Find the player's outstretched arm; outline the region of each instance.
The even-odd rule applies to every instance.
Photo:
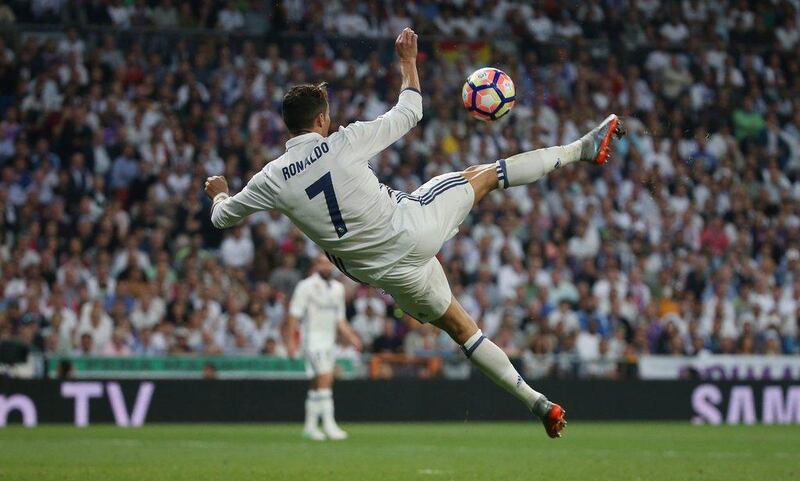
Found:
[[[346,320],[342,319],[337,324],[338,329],[342,335],[357,351],[363,351],[363,346],[359,336]]]
[[[396,39],[396,46],[402,78],[401,91],[397,104],[390,110],[373,121],[363,122],[356,122],[339,131],[347,140],[357,157],[366,160],[383,150],[401,138],[417,124],[422,117],[422,99],[420,91],[420,83],[416,65],[417,51],[417,34],[410,28],[405,28]]]
[[[282,332],[284,339],[284,343],[288,353],[293,358],[299,351],[298,339],[296,334],[300,324],[300,320],[306,317],[311,293],[308,291],[309,285],[306,281],[301,281],[295,288],[293,292],[289,303],[287,315],[282,326]]]
[[[402,78],[401,90],[413,89],[421,93],[421,88],[416,64],[416,60],[418,53],[417,41],[418,37],[411,28],[406,28],[400,34],[396,40],[396,49],[399,59]]]
[[[281,331],[285,348],[289,357],[293,357],[298,353],[299,349],[296,333],[298,329],[299,323],[298,319],[289,313],[281,327]]]
[[[243,190],[234,196],[230,196],[226,179],[221,176],[212,176],[207,179],[205,185],[205,192],[212,200],[211,219],[212,223],[216,228],[223,229],[235,225],[247,216],[260,210],[267,210],[273,208],[268,197],[259,186],[258,176],[264,176],[258,172],[248,183]]]

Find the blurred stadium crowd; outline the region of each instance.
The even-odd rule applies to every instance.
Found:
[[[202,353],[295,355],[286,351],[283,324],[286,302],[318,250],[277,212],[254,215],[245,226],[221,232],[212,228],[202,184],[207,175],[225,174],[235,192],[258,169],[283,152],[287,136],[279,114],[283,90],[294,83],[328,81],[334,125],[375,117],[394,105],[400,80],[392,61],[391,39],[405,25],[413,25],[423,42],[419,59],[426,117],[408,136],[372,160],[376,175],[392,188],[410,191],[432,176],[528,150],[572,141],[612,111],[624,117],[629,132],[607,167],[569,166],[530,186],[492,194],[440,254],[456,295],[489,336],[511,356],[523,358],[528,376],[569,375],[575,359],[594,361],[584,374],[613,378],[618,361],[649,353],[677,355],[799,353],[800,300],[800,2],[612,0],[579,2],[449,1],[260,1],[37,0],[7,2],[0,10],[0,339],[18,339],[48,353],[115,356]],[[348,316],[370,352],[452,352],[456,346],[432,328],[403,319],[386,295],[341,277],[348,286]],[[469,120],[460,105],[460,88],[470,71],[488,64],[502,68],[517,82],[518,106],[508,117],[492,125]],[[166,43],[158,30],[182,28]],[[42,30],[42,24],[75,26]],[[123,38],[125,29],[147,28]]]

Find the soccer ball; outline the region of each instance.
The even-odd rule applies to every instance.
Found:
[[[462,89],[462,98],[464,105],[472,117],[484,121],[494,121],[508,113],[515,106],[515,87],[510,77],[504,71],[491,67],[486,67],[473,72],[468,78]]]

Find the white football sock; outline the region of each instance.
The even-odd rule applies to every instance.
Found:
[[[308,432],[316,430],[319,428],[319,419],[321,412],[321,406],[318,397],[318,390],[309,390],[305,404],[305,425],[304,430]]]
[[[515,186],[530,184],[538,180],[550,172],[564,165],[581,160],[583,143],[580,139],[568,145],[539,149],[514,155],[505,159],[497,160],[496,165],[498,180],[498,187],[504,189]]]
[[[335,421],[334,414],[334,403],[331,389],[319,389],[318,391],[319,395],[323,428],[326,430],[338,430],[339,428]]]
[[[511,363],[507,355],[495,344],[483,335],[481,330],[479,330],[465,342],[462,348],[469,359],[475,365],[491,379],[525,404],[527,408],[540,417],[547,413],[550,404],[544,395],[532,389],[523,379]]]

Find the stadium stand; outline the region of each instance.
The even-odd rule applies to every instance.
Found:
[[[212,228],[202,184],[208,175],[226,175],[234,192],[256,171],[281,153],[288,137],[279,115],[283,90],[296,83],[328,81],[334,125],[372,118],[392,107],[400,81],[393,63],[393,35],[409,24],[420,34],[425,118],[410,135],[372,160],[376,175],[391,188],[410,191],[432,176],[534,148],[570,142],[611,111],[625,117],[628,133],[607,167],[570,166],[531,186],[496,193],[485,200],[440,255],[459,300],[501,348],[523,362],[527,376],[621,377],[620,362],[648,354],[800,354],[800,6],[797,1],[750,2],[746,1],[585,1],[565,8],[560,2],[468,1],[233,1],[11,0],[0,7],[0,340],[52,355],[88,356],[239,355],[288,356],[283,325],[286,301],[317,251],[285,218],[271,213],[253,216],[246,225],[222,232]],[[348,286],[348,317],[371,353],[455,354],[454,342],[401,316],[382,292],[344,280]],[[516,83],[519,103],[508,117],[492,125],[471,121],[460,106],[460,89],[468,73],[489,63],[506,71]]]

